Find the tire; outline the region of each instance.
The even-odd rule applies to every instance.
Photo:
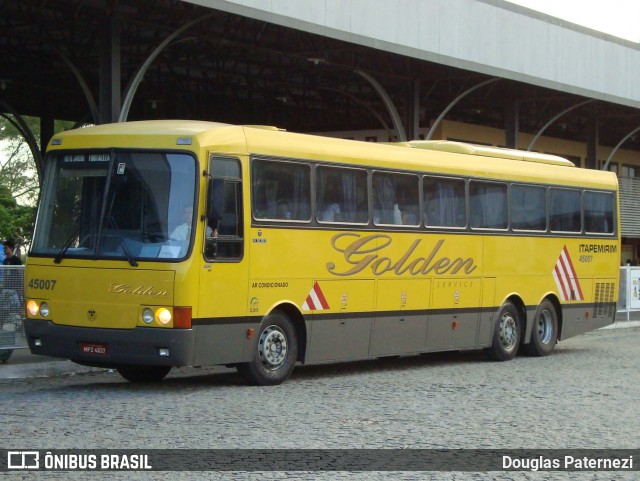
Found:
[[[237,365],[238,372],[249,384],[263,386],[280,384],[289,378],[297,361],[298,345],[295,329],[290,319],[280,311],[275,311],[264,318],[253,343],[253,360],[247,363],[242,363]]]
[[[151,366],[129,365],[117,367],[117,370],[122,377],[133,383],[144,383],[159,382],[168,374],[171,369],[171,366]]]
[[[500,361],[507,361],[513,359],[517,353],[521,338],[522,331],[519,313],[514,304],[510,302],[506,302],[500,309],[495,323],[492,344],[492,346],[486,350],[488,356],[491,360]]]
[[[551,301],[544,299],[536,310],[530,343],[523,346],[525,353],[534,356],[545,356],[552,353],[556,345],[558,334],[558,317],[555,307]]]
[[[0,362],[6,364],[14,351],[11,349],[0,349]]]

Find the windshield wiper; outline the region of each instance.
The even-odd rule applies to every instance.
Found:
[[[120,240],[120,244],[126,256],[128,261],[131,266],[135,267],[139,266],[135,258],[131,253],[126,245],[126,243],[123,236],[119,234]]]
[[[125,254],[130,265],[134,267],[139,266],[134,256],[132,255],[127,246],[124,238],[119,232],[119,228],[113,217],[110,212],[111,208],[109,210],[108,222],[106,223],[111,226],[120,240],[120,246]]]
[[[76,237],[78,236],[80,232],[79,228],[75,229],[72,234],[69,238],[65,243],[61,249],[56,255],[54,258],[54,263],[58,264],[59,263],[60,263],[64,256]]]

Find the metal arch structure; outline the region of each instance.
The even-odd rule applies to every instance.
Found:
[[[79,70],[63,52],[55,46],[53,49],[63,60],[67,65],[77,80],[87,101],[94,125],[99,123],[99,110],[94,97],[85,79]]]
[[[501,79],[495,77],[479,83],[463,92],[447,105],[447,106],[441,113],[435,121],[431,127],[425,139],[426,140],[431,140],[437,128],[440,123],[444,118],[449,111],[463,98],[474,91],[486,85],[496,82]]]
[[[346,97],[352,100],[357,104],[361,106],[377,119],[379,120],[383,127],[387,132],[388,137],[391,138],[392,130],[382,116],[377,112],[370,106],[355,96],[349,93],[342,90],[326,87],[322,87],[322,90],[333,92]]]
[[[149,67],[158,55],[180,34],[194,25],[204,20],[213,16],[213,14],[208,14],[197,18],[188,23],[176,30],[158,45],[141,66],[127,88],[127,91],[121,109],[118,120],[118,122],[126,122],[130,108],[137,89]]]
[[[39,181],[41,184],[43,177],[43,160],[42,153],[38,145],[37,139],[20,114],[15,111],[11,106],[0,99],[0,107],[11,115],[11,116],[1,112],[0,115],[13,125],[18,130],[25,140],[33,156]]]
[[[608,170],[609,165],[612,159],[622,145],[635,134],[640,131],[640,126],[638,126],[622,138],[615,147],[614,147],[603,165],[602,170]]]
[[[526,150],[531,151],[533,147],[545,131],[550,126],[557,120],[564,115],[584,105],[591,103],[595,101],[594,99],[590,99],[579,103],[572,106],[564,110],[557,114],[553,117],[541,128],[530,142]]]
[[[388,111],[398,135],[399,141],[403,142],[407,141],[406,133],[398,112],[392,100],[384,88],[369,74],[361,70],[357,69],[355,72],[369,82],[374,89],[381,97]]]

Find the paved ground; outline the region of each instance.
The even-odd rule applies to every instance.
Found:
[[[482,353],[448,353],[379,361],[297,368],[292,378],[282,386],[261,388],[245,386],[232,369],[175,369],[163,383],[138,387],[122,380],[116,373],[105,371],[16,379],[0,379],[0,396],[4,407],[0,424],[4,446],[10,449],[145,448],[345,448],[561,448],[638,448],[640,384],[640,327],[596,331],[559,344],[555,354],[545,358],[519,357],[508,363],[485,362]],[[100,473],[39,473],[38,479],[284,479],[637,479],[627,473],[427,473],[333,473]],[[27,474],[15,475],[7,479],[37,479]]]

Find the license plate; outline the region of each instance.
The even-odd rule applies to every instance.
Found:
[[[80,343],[80,349],[82,354],[86,354],[100,356],[106,356],[108,353],[108,345],[100,343]]]

